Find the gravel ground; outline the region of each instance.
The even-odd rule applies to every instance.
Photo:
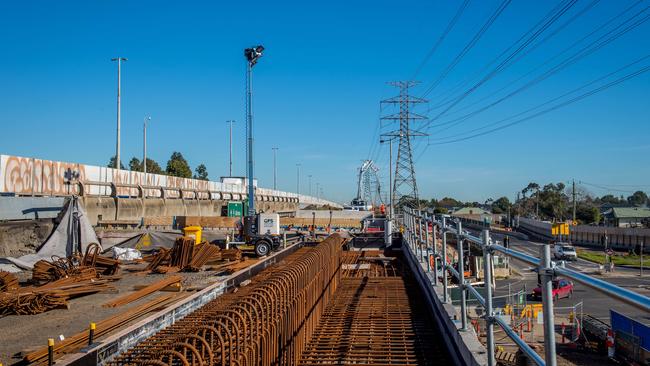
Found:
[[[111,284],[118,289],[118,293],[100,293],[69,300],[69,309],[56,309],[36,315],[13,315],[0,318],[0,364],[9,365],[19,362],[22,357],[21,352],[34,350],[46,345],[48,337],[58,339],[61,335],[68,337],[88,328],[90,322],[97,322],[141,304],[161,295],[161,292],[156,292],[129,304],[115,308],[105,308],[101,306],[108,301],[133,291],[134,285],[144,285],[153,283],[173,274],[151,274],[143,275],[131,271],[145,268],[145,264],[123,266],[120,272],[123,278]],[[220,273],[209,271],[203,271],[194,273],[179,273],[183,278],[183,288],[203,288],[224,278]],[[23,281],[31,277],[31,272],[21,272],[18,278]],[[252,264],[257,261],[248,258],[247,262]]]

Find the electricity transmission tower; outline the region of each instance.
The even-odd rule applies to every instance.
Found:
[[[359,169],[357,185],[357,194],[356,201],[360,203],[364,201],[364,205],[369,205],[374,208],[378,206],[378,202],[382,202],[381,195],[381,188],[377,174],[379,169],[377,168],[372,160],[365,160]]]
[[[382,137],[393,137],[397,139],[399,143],[394,175],[393,190],[393,195],[396,207],[407,205],[411,207],[415,207],[419,206],[418,191],[413,160],[411,141],[413,137],[428,136],[424,133],[411,128],[411,121],[426,120],[426,117],[410,111],[415,104],[428,103],[425,99],[420,98],[409,95],[409,88],[419,83],[415,81],[397,81],[387,83],[398,88],[399,88],[399,95],[382,101],[379,103],[389,105],[398,106],[399,112],[381,117],[381,121],[399,122],[399,129],[383,134]]]

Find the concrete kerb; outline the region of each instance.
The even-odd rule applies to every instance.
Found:
[[[77,366],[96,365],[102,365],[157,332],[169,326],[203,305],[219,296],[228,290],[253,276],[269,266],[275,264],[302,247],[302,243],[298,243],[282,250],[249,267],[234,273],[223,280],[208,287],[184,299],[179,302],[148,317],[105,339],[101,340],[77,353],[65,355],[56,361],[57,365],[73,365]]]

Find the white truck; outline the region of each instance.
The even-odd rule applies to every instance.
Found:
[[[567,243],[556,243],[553,249],[553,255],[555,259],[577,261],[577,255],[576,251],[574,247]]]

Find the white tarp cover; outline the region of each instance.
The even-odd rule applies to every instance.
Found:
[[[50,236],[36,253],[23,256],[16,258],[8,257],[1,261],[5,263],[8,261],[23,269],[32,269],[35,263],[40,260],[44,259],[49,261],[54,255],[62,258],[70,256],[74,253],[79,253],[84,254],[87,246],[91,243],[99,243],[96,234],[83,209],[79,204],[77,197],[72,197],[68,202],[64,214],[60,223]],[[8,266],[0,264],[0,269],[11,270]]]

